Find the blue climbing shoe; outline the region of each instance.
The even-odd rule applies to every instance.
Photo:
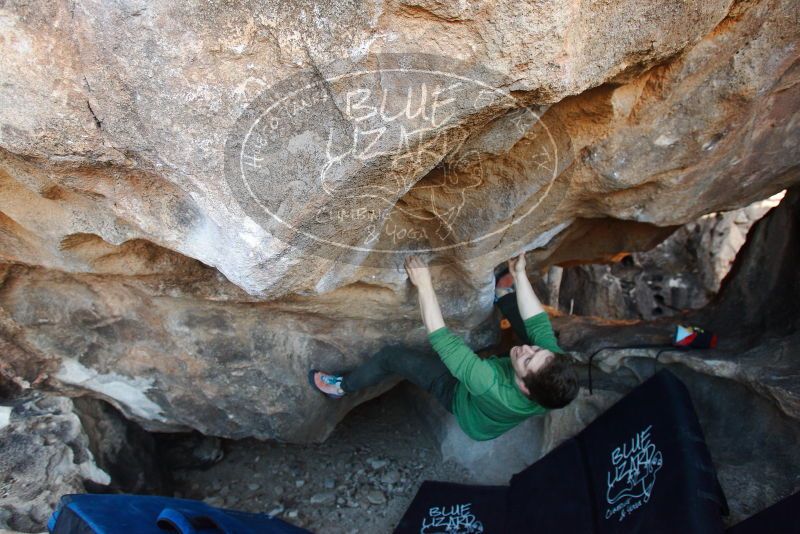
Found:
[[[308,375],[309,383],[317,390],[332,398],[340,398],[344,396],[346,392],[340,387],[344,376],[328,374],[317,370],[312,369]]]

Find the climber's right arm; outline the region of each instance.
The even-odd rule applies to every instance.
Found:
[[[413,255],[406,259],[406,269],[412,282],[418,289],[422,318],[428,332],[428,337],[433,347],[455,378],[462,382],[472,394],[479,395],[488,390],[496,380],[495,368],[487,362],[479,358],[460,337],[452,333],[445,325],[432,283],[429,270],[422,260]]]
[[[416,256],[409,256],[405,262],[405,267],[411,281],[418,289],[420,306],[422,318],[428,332],[429,333],[445,326],[438,301],[433,287],[429,269],[421,259]]]
[[[451,332],[445,325],[440,328],[429,332],[428,339],[435,350],[452,375],[456,378],[474,395],[481,395],[493,387],[497,379],[497,371],[495,366],[477,356],[461,337]]]

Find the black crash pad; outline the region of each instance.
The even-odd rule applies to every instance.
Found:
[[[800,492],[797,492],[728,529],[725,534],[756,534],[775,533],[800,534]]]
[[[476,486],[430,481],[424,481],[397,528],[396,533],[432,534],[437,533],[455,533],[472,534],[496,532],[508,532],[505,525],[508,486]]]
[[[663,370],[632,391],[574,437],[567,440],[539,461],[513,477],[509,487],[468,486],[425,482],[398,527],[397,532],[461,532],[614,533],[723,533],[722,515],[727,514],[727,506],[686,387],[670,372]],[[457,528],[437,530],[424,522],[425,512],[468,502],[482,530],[473,525],[450,525]]]

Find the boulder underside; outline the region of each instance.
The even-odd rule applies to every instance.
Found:
[[[396,222],[414,223],[402,236],[423,236],[444,246],[422,253],[436,262],[434,279],[448,324],[477,348],[492,344],[497,332],[492,316],[493,268],[520,250],[527,250],[532,272],[550,265],[609,260],[619,253],[647,249],[703,214],[745,206],[800,182],[798,13],[793,0],[618,2],[612,5],[477,3],[458,8],[424,0],[416,2],[317,5],[313,11],[297,5],[136,4],[95,2],[5,3],[1,10],[0,117],[0,371],[2,389],[46,388],[64,395],[102,398],[151,431],[196,429],[208,435],[308,442],[323,440],[353,406],[384,391],[378,389],[332,403],[306,386],[308,368],[348,369],[389,342],[426,343],[414,292],[408,283],[400,261],[416,245],[399,240]],[[467,73],[487,72],[484,81],[506,100],[460,100],[448,123],[430,125],[391,150],[388,133],[364,151],[318,165],[373,117],[356,117],[338,73],[385,69],[374,87],[396,88],[387,66],[406,57],[431,66],[446,57]],[[319,230],[320,213],[347,213],[347,220],[323,237],[346,241],[347,247],[321,246],[320,235],[291,241],[274,220],[260,220],[230,174],[231,157],[253,139],[235,137],[282,81],[314,80],[330,112],[313,113],[309,125],[290,124],[276,137],[287,146],[271,155],[258,184],[296,231]],[[378,220],[360,216],[378,206],[392,217]],[[396,109],[406,102],[395,89],[386,101]],[[377,237],[358,249],[365,232]]]

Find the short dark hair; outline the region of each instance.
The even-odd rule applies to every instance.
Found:
[[[528,398],[542,406],[549,409],[557,409],[566,406],[576,397],[579,389],[576,373],[570,364],[567,357],[561,354],[555,353],[550,361],[536,372],[530,372],[521,379],[529,391]]]

